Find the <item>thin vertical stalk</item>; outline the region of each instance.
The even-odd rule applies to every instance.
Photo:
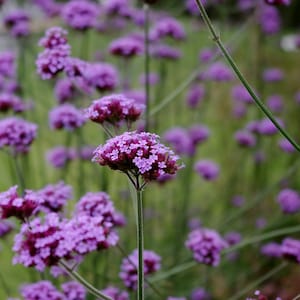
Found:
[[[149,5],[145,3],[143,7],[145,16],[144,31],[144,36],[145,56],[145,89],[146,103],[145,124],[145,131],[149,131],[149,127],[150,109],[150,84],[149,80],[150,68],[150,63],[149,42],[149,9],[150,11]]]
[[[13,161],[15,166],[16,175],[18,180],[18,184],[19,184],[21,190],[21,194],[24,195],[25,189],[25,181],[21,167],[18,160],[19,160],[18,156],[16,155],[17,156],[12,156]]]
[[[227,61],[240,81],[247,90],[257,105],[261,110],[270,120],[279,131],[294,147],[300,153],[300,147],[288,133],[281,126],[271,112],[258,97],[246,79],[241,72],[233,59],[222,42],[219,35],[217,34],[215,29],[203,5],[200,0],[195,0],[198,6],[200,12],[204,21],[208,28],[212,36],[213,40],[217,45]]]
[[[137,232],[138,254],[138,280],[137,299],[140,300],[144,300],[144,261],[143,254],[144,250],[143,219],[143,209],[142,194],[142,190],[139,182],[139,178],[137,176],[136,181],[136,190],[137,212]]]

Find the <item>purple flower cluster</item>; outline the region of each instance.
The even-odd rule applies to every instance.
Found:
[[[51,110],[49,114],[49,122],[50,128],[55,129],[64,129],[70,131],[72,131],[80,127],[84,124],[86,120],[82,111],[78,109],[74,106],[70,104],[63,104]]]
[[[197,288],[193,290],[191,296],[191,300],[211,300],[211,296],[210,295],[204,288]]]
[[[120,213],[116,212],[113,203],[110,198],[108,194],[104,192],[100,192],[96,193],[89,192],[80,199],[76,206],[74,216],[84,215],[92,217],[98,217],[100,216],[104,218],[103,222],[106,222],[115,226],[124,226],[126,222],[125,217]]]
[[[288,153],[294,153],[296,151],[294,147],[287,139],[283,138],[284,139],[280,139],[278,143],[280,148],[285,152]]]
[[[186,36],[184,28],[182,24],[175,19],[171,18],[172,17],[168,17],[163,19],[156,22],[152,29],[150,31],[150,38],[152,41],[156,41],[165,37],[170,37],[176,40],[181,40],[185,38]]]
[[[63,4],[61,3],[59,3],[54,0],[34,0],[34,3],[42,10],[45,15],[49,17],[53,17],[59,15],[63,6]]]
[[[278,258],[281,257],[282,253],[281,252],[281,245],[277,243],[273,242],[271,242],[266,244],[261,247],[261,253],[266,256],[270,257],[274,257]]]
[[[128,258],[124,258],[121,266],[120,277],[123,281],[126,287],[132,290],[137,290],[138,273],[137,275],[138,257],[138,250],[134,250],[133,253],[128,256]],[[161,259],[159,255],[152,251],[148,250],[144,250],[144,275],[146,276],[152,274],[160,269],[161,265]]]
[[[0,120],[0,149],[4,147],[10,147],[13,153],[13,154],[22,153],[28,153],[30,146],[34,140],[36,136],[37,132],[37,125],[26,121],[20,118],[11,117]]]
[[[292,238],[285,238],[282,243],[281,246],[281,252],[282,256],[295,262],[300,263],[300,241]]]
[[[276,113],[280,113],[282,111],[283,107],[283,100],[281,96],[279,95],[272,95],[267,98],[267,105],[272,112]]]
[[[48,213],[43,223],[40,218],[35,218],[29,225],[25,223],[22,225],[20,233],[15,236],[15,241],[13,249],[16,254],[12,262],[22,264],[27,267],[34,267],[38,270],[42,271],[47,266],[53,266],[57,264],[60,259],[70,259],[77,255],[84,255],[90,252],[107,248],[111,246],[115,246],[118,241],[118,236],[112,229],[110,224],[104,222],[104,217],[92,217],[80,215],[73,219],[69,220],[60,220],[58,215],[54,213]]]
[[[15,113],[19,113],[24,111],[27,108],[26,105],[19,97],[9,93],[1,93],[0,96],[0,112],[6,112],[10,110],[14,111]]]
[[[95,150],[93,160],[103,166],[107,165],[114,170],[119,170],[126,173],[129,172],[141,176],[146,181],[156,180],[160,176],[164,174],[175,174],[180,167],[177,163],[178,157],[168,148],[158,141],[158,136],[154,134],[143,132],[139,133],[133,132],[125,132],[124,134],[115,137],[108,140],[105,145],[101,145]]]
[[[66,300],[85,300],[86,298],[86,294],[87,294],[85,289],[82,285],[77,282],[73,281],[69,281],[71,282],[67,282],[61,285],[61,287],[64,297],[65,295]]]
[[[186,100],[187,105],[192,109],[196,108],[202,101],[205,95],[205,87],[202,85],[198,85],[198,84],[190,87],[190,88],[187,95]]]
[[[87,109],[86,114],[87,118],[88,118],[94,122],[102,124],[104,123],[108,123],[114,126],[120,126],[124,121],[128,125],[137,120],[140,116],[144,110],[145,106],[136,102],[135,100],[128,98],[123,95],[116,94],[101,98],[98,100],[93,101],[92,105]]]
[[[1,52],[0,55],[0,72],[1,76],[10,78],[15,76],[16,67],[15,62],[15,56],[12,52],[8,52]]]
[[[36,212],[39,204],[39,199],[35,193],[27,189],[24,196],[20,197],[17,192],[17,186],[13,186],[8,190],[4,192],[0,193],[0,208],[1,218],[4,219],[11,217],[15,217],[21,219],[19,220],[25,221]]]
[[[14,228],[14,224],[6,220],[0,220],[0,238],[1,238],[5,236],[10,233],[13,229]],[[0,195],[0,200],[1,198],[1,193]]]
[[[77,90],[75,85],[74,84],[73,80],[72,80],[69,78],[62,78],[64,79],[57,80],[57,81],[55,85],[54,92],[55,96],[58,101],[59,104],[62,104],[68,102],[72,102],[72,101],[75,97],[77,94]]]
[[[71,148],[71,149],[61,146],[57,146],[47,151],[46,156],[47,161],[55,168],[62,168],[69,162],[75,159],[76,157],[76,151],[73,151],[75,150]]]
[[[227,82],[233,80],[233,74],[229,67],[223,63],[221,62],[216,62],[212,64],[211,64],[207,70],[206,69],[205,76],[204,74],[205,79],[215,81],[223,82]]]
[[[265,0],[265,3],[271,5],[290,5],[291,1],[292,0]]]
[[[46,32],[44,37],[40,39],[39,44],[39,46],[43,47],[46,49],[53,49],[59,47],[59,46],[68,45],[67,34],[68,34],[66,30],[65,30],[60,27],[50,27]]]
[[[271,68],[264,70],[264,71],[262,75],[264,81],[269,82],[277,82],[283,80],[284,76],[284,74],[282,70],[278,68]]]
[[[21,37],[28,36],[30,32],[30,18],[27,12],[23,10],[20,9],[9,12],[4,18],[4,25],[9,31],[12,36],[17,38]]]
[[[88,0],[72,0],[67,3],[63,8],[61,13],[63,21],[71,27],[77,30],[86,30],[93,27],[96,23],[97,16],[99,15],[99,6]]]
[[[241,85],[237,85],[232,88],[232,96],[234,100],[247,104],[252,104],[253,102],[253,100],[251,96],[245,87]]]
[[[241,147],[245,147],[250,148],[255,146],[256,144],[256,139],[255,135],[250,132],[249,130],[240,130],[235,133],[234,137],[237,142]]]
[[[164,140],[168,143],[174,148],[176,153],[180,155],[190,155],[190,156],[195,154],[197,145],[201,144],[208,139],[210,133],[208,128],[202,125],[195,125],[187,129],[181,128],[179,127],[173,128],[167,131],[164,135]]]
[[[130,5],[129,0],[107,0],[103,2],[103,10],[104,10],[106,15],[117,15],[122,16],[128,12],[128,7],[130,7]]]
[[[109,51],[112,55],[119,56],[126,58],[131,58],[135,56],[141,55],[143,51],[143,44],[137,39],[136,39],[129,37],[124,37],[115,40],[110,43],[109,47]]]
[[[297,191],[290,189],[284,189],[282,190],[281,190],[277,197],[277,201],[279,204],[283,213],[287,214],[291,214],[296,213],[300,211],[300,197]]]
[[[177,60],[182,56],[182,54],[180,50],[176,48],[163,44],[153,46],[150,50],[150,54],[154,57],[160,59]]]
[[[201,160],[197,162],[194,167],[196,172],[204,179],[208,181],[212,181],[216,179],[218,177],[219,173],[219,166],[214,162],[210,160]]]
[[[266,34],[267,35],[271,35],[275,34],[279,32],[281,28],[281,18],[279,12],[276,7],[268,5],[261,5],[258,18],[258,21],[261,27],[262,32]]]
[[[114,300],[129,300],[129,294],[125,291],[123,291],[113,286],[110,286],[101,291],[103,294],[110,297]]]
[[[220,254],[222,250],[228,246],[228,245],[224,239],[220,237],[220,236],[216,231],[209,229],[203,228],[197,229],[191,232],[185,244],[187,248],[193,252],[194,259],[199,262],[205,264],[213,266],[217,266],[220,262]]]

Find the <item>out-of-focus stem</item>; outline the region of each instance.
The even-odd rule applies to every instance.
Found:
[[[145,15],[144,32],[144,36],[145,56],[145,90],[146,102],[145,123],[145,131],[149,131],[150,113],[150,84],[149,80],[150,68],[150,63],[149,42],[149,9],[150,11],[149,5],[145,3],[143,7]]]
[[[24,196],[25,188],[25,182],[22,170],[21,171],[21,167],[19,163],[19,157],[17,155],[12,157],[15,167],[17,177],[19,186],[20,186],[22,196],[23,194]]]

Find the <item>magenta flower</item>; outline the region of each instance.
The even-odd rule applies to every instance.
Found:
[[[0,112],[6,112],[10,110],[12,110],[16,113],[22,112],[23,111],[27,108],[25,103],[18,97],[12,94],[7,93],[4,93],[0,94]]]
[[[266,135],[268,136],[276,134],[278,131],[278,130],[275,126],[271,121],[270,119],[266,118],[265,118],[261,120],[258,125],[258,132],[262,135]],[[282,126],[284,125],[281,119],[277,118],[277,122]]]
[[[78,109],[74,106],[70,104],[64,104],[62,105],[57,107],[51,110],[49,114],[49,120],[50,128],[55,129],[66,129],[64,130],[72,131],[80,127],[84,124],[86,120],[82,111]]]
[[[62,104],[68,102],[72,102],[76,96],[77,96],[78,92],[72,80],[68,78],[62,78],[64,79],[57,80],[55,85],[54,92],[55,96],[58,101],[59,104]]]
[[[0,55],[0,74],[4,77],[11,78],[15,76],[16,67],[15,62],[15,54],[14,54],[10,51],[6,51],[8,52],[1,52]]]
[[[14,37],[23,37],[29,35],[30,31],[29,25],[30,21],[30,17],[26,11],[20,9],[9,12],[4,18],[4,26],[9,30],[11,35]]]
[[[125,291],[123,291],[113,286],[109,286],[101,291],[103,294],[110,297],[114,300],[129,300],[129,294]]]
[[[253,135],[250,131],[246,130],[240,130],[235,133],[234,137],[238,144],[242,147],[248,147],[246,148],[254,147],[256,144],[256,139],[255,135]]]
[[[281,96],[279,95],[273,95],[267,98],[267,105],[271,111],[275,113],[279,113],[282,112],[283,108],[283,100]]]
[[[87,118],[88,118],[94,122],[102,124],[107,123],[117,127],[125,122],[129,127],[131,123],[136,121],[140,117],[144,110],[145,106],[136,102],[136,101],[119,94],[115,94],[101,98],[98,100],[93,101],[92,105],[87,109],[86,114]]]
[[[296,213],[300,211],[300,198],[299,194],[295,190],[289,189],[285,189],[281,190],[277,197],[277,201],[279,204],[283,213],[287,214],[291,214]]]
[[[217,164],[210,160],[201,160],[196,163],[194,169],[195,167],[196,172],[204,179],[208,181],[212,181],[216,179],[218,177],[219,173],[219,168]]]
[[[221,62],[216,62],[210,65],[210,66],[205,73],[205,78],[209,80],[222,82],[234,80],[232,79],[234,78],[233,74],[231,70],[228,66]]]
[[[37,299],[42,300],[62,300],[64,299],[64,295],[58,291],[54,285],[49,281],[44,280],[46,281],[40,281],[35,283],[23,285],[21,288],[21,294],[24,299],[29,300]]]
[[[193,252],[194,259],[200,263],[213,266],[218,266],[220,262],[221,255],[221,251],[229,246],[224,239],[220,237],[220,235],[215,231],[210,229],[202,228],[194,230],[190,233],[188,238],[185,244],[187,248]]]
[[[191,300],[211,300],[211,296],[210,295],[204,288],[197,288],[193,290],[191,296]]]
[[[265,0],[265,3],[271,5],[279,5],[277,6],[282,5],[290,5],[291,1],[289,0]]]
[[[262,254],[269,257],[274,257],[278,258],[281,257],[282,253],[281,252],[281,245],[277,243],[273,242],[271,242],[262,246],[260,251],[261,251]]]
[[[186,101],[187,105],[192,109],[194,109],[202,102],[204,97],[205,97],[205,87],[202,85],[198,85],[198,84],[190,87],[187,94]]]
[[[70,149],[67,148],[62,146],[58,146],[47,151],[46,156],[47,161],[55,168],[62,168],[68,163],[76,158],[76,150],[75,152]]]
[[[0,238],[6,237],[5,236],[8,234],[14,229],[14,225],[13,223],[6,220],[0,220]]]
[[[264,71],[262,76],[264,81],[269,82],[278,82],[284,79],[284,74],[282,70],[278,68],[269,68]]]
[[[86,294],[87,294],[85,289],[82,285],[77,282],[73,281],[69,281],[71,282],[67,282],[61,285],[61,288],[66,299],[67,300],[85,300],[86,298]]]
[[[63,6],[63,3],[59,3],[54,0],[34,0],[34,3],[42,10],[45,15],[51,18],[52,17],[59,15]]]
[[[234,100],[242,102],[248,104],[252,104],[253,102],[253,100],[251,96],[245,87],[241,85],[237,85],[232,88],[232,96]]]
[[[129,0],[107,0],[103,2],[103,10],[104,10],[106,15],[117,15],[122,16],[128,12],[128,7],[130,7],[130,3]]]
[[[146,181],[144,182],[155,180],[160,176],[164,174],[175,174],[180,167],[177,162],[178,158],[171,150],[158,141],[159,137],[154,134],[143,132],[139,133],[133,132],[125,132],[124,134],[115,137],[108,140],[105,145],[101,145],[95,150],[93,160],[103,166],[108,166],[112,169],[121,171],[126,173],[130,173],[136,176],[140,176]]]
[[[181,51],[179,49],[163,44],[153,46],[150,50],[150,54],[154,57],[160,59],[166,59],[174,61],[174,60],[178,60],[182,55]]]
[[[44,37],[40,39],[39,44],[39,46],[41,46],[47,49],[51,49],[56,48],[59,46],[66,45],[68,45],[67,35],[68,33],[67,31],[59,27],[50,27],[46,32]]]
[[[138,257],[138,250],[134,250],[133,253],[128,256],[128,258],[124,258],[122,262],[120,274],[120,278],[123,280],[124,284],[128,289],[135,290],[137,289],[138,273],[137,275]],[[144,273],[145,277],[150,274],[152,274],[159,270],[161,266],[161,257],[153,251],[148,250],[144,250]]]
[[[280,148],[285,152],[288,153],[294,153],[296,151],[294,147],[287,139],[283,138],[284,139],[280,139],[278,143]]]
[[[285,238],[282,243],[281,248],[281,255],[286,258],[295,262],[300,263],[300,240],[298,240],[291,238]]]
[[[258,18],[258,21],[261,27],[262,32],[266,34],[267,35],[273,35],[279,32],[281,28],[281,17],[278,10],[275,6],[265,5],[265,4],[260,7],[260,9]]]
[[[111,42],[109,46],[109,51],[112,55],[116,56],[120,56],[126,58],[131,58],[135,56],[141,55],[143,51],[143,42],[142,44],[139,40],[129,37],[122,37]]]

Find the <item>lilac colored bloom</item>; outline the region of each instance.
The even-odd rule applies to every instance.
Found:
[[[291,4],[291,0],[265,0],[265,3],[271,5],[286,5],[286,6]]]
[[[151,48],[150,50],[150,54],[154,57],[159,59],[178,60],[182,55],[181,51],[179,49],[163,44],[159,44],[161,45],[156,45]]]
[[[192,142],[193,146],[195,147],[200,144],[201,144],[206,141],[209,137],[210,136],[210,132],[208,128],[205,126],[199,124],[195,124],[188,129],[188,133]]]
[[[146,99],[145,91],[143,90],[125,90],[127,91],[123,91],[123,95],[127,97],[128,98],[134,99],[137,103],[145,105]]]
[[[114,90],[118,84],[119,80],[118,72],[117,71],[115,67],[109,64],[105,63],[97,63],[95,64],[89,64],[86,68],[84,72],[84,77],[89,85],[95,88],[101,92],[110,91]]]
[[[70,281],[63,284],[61,286],[63,293],[66,298],[66,300],[85,300],[86,298],[86,293],[87,295],[85,288],[79,283],[74,281]]]
[[[130,7],[130,5],[129,0],[105,0],[103,3],[103,9],[106,15],[117,15],[124,16],[125,13],[126,15],[128,11],[128,7]]]
[[[282,253],[281,252],[281,245],[277,243],[273,242],[271,242],[262,246],[260,251],[261,251],[262,254],[269,257],[277,257],[277,258],[281,257]]]
[[[278,145],[279,143],[279,146],[284,152],[289,153],[294,153],[296,151],[294,147],[287,139],[283,138],[284,139],[280,139]]]
[[[279,32],[281,28],[281,18],[279,12],[276,7],[267,5],[261,5],[261,7],[259,13],[258,21],[260,25],[263,32],[267,35],[271,35],[275,34]]]
[[[21,288],[21,294],[24,298],[26,300],[64,300],[64,295],[58,291],[54,285],[49,281],[40,281],[35,283],[23,285]]]
[[[159,84],[160,79],[158,74],[156,73],[149,73],[148,75],[148,79],[149,85],[151,85],[152,86],[157,84],[158,82]],[[146,83],[146,76],[147,76],[146,74],[142,74],[139,79],[139,81],[141,85],[145,85]]]
[[[255,226],[259,229],[264,229],[262,228],[266,227],[267,223],[266,219],[262,217],[258,218],[255,220]]]
[[[240,233],[238,232],[228,232],[224,237],[225,240],[229,246],[232,246],[238,244],[242,239],[242,237]]]
[[[6,220],[0,220],[0,238],[3,238],[4,237],[12,231],[14,227],[14,224]],[[0,193],[0,197],[1,199],[1,195]]]
[[[13,186],[8,190],[4,192],[0,193],[0,208],[1,218],[4,219],[11,217],[16,217],[22,221],[26,221],[29,217],[36,213],[39,203],[39,199],[34,192],[30,191],[31,190],[26,190],[24,196],[20,197],[17,192],[17,186]]]
[[[207,70],[205,75],[206,79],[214,81],[230,81],[234,78],[231,70],[228,66],[221,62],[216,62],[212,64],[211,64],[209,68]]]
[[[196,163],[194,167],[197,173],[204,179],[208,181],[212,181],[216,179],[218,177],[219,173],[219,167],[217,164],[210,160],[201,160]]]
[[[273,135],[277,133],[278,131],[278,130],[275,126],[271,121],[271,120],[267,118],[263,118],[259,123],[258,132],[263,135]],[[283,126],[283,121],[277,118],[277,122],[282,126]]]
[[[80,147],[78,155],[80,159],[85,160],[91,161],[89,160],[91,160],[93,156],[93,152],[94,152],[96,147],[94,146],[85,145],[85,146]]]
[[[82,111],[78,109],[74,106],[70,104],[63,104],[51,110],[49,114],[49,124],[51,129],[64,129],[70,131],[72,131],[80,127],[84,124],[86,120]]]
[[[50,27],[46,32],[44,37],[40,39],[39,44],[39,46],[41,46],[47,49],[51,49],[56,48],[63,45],[68,45],[68,43],[67,36],[68,32],[60,27]]]
[[[271,111],[275,113],[279,113],[282,112],[283,106],[283,100],[281,96],[279,95],[273,95],[269,97],[268,97],[267,101],[267,105]]]
[[[4,24],[7,29],[10,30],[11,35],[15,37],[22,37],[27,36],[30,32],[29,27],[30,17],[26,11],[20,9],[9,12],[4,18]]]
[[[77,93],[76,88],[73,82],[74,81],[69,78],[65,78],[58,80],[55,85],[54,91],[56,99],[57,99],[59,104],[62,104],[66,102],[72,102],[72,100],[76,97]]]
[[[109,46],[109,51],[112,55],[119,56],[126,58],[131,58],[142,54],[143,50],[143,43],[137,40],[130,37],[122,37],[111,42]]]
[[[94,26],[97,18],[100,12],[99,10],[99,6],[88,0],[72,0],[65,4],[62,10],[61,14],[64,21],[67,24],[71,27],[77,30],[86,30]]]
[[[26,108],[26,106],[24,102],[18,97],[12,94],[5,93],[1,93],[3,94],[0,94],[0,112],[7,112],[8,110],[12,110],[16,113],[18,113],[24,111]]]
[[[39,210],[44,212],[47,213],[54,212],[58,212],[62,210],[65,205],[66,205],[67,201],[71,199],[73,195],[73,190],[71,186],[67,185],[62,181],[60,181],[60,182],[54,185],[48,185],[41,189],[35,192],[38,197],[40,200],[39,206]]]
[[[87,109],[86,114],[87,118],[88,118],[94,122],[102,124],[104,123],[108,123],[114,126],[120,126],[124,121],[128,125],[136,121],[140,117],[144,110],[145,106],[136,102],[135,100],[131,99],[119,94],[114,95],[106,96],[97,100],[94,100],[91,106]]]
[[[259,133],[260,121],[256,120],[255,120],[253,121],[252,121],[247,124],[245,129],[251,132],[252,133],[257,133],[255,134]]]
[[[256,144],[256,138],[250,131],[246,130],[240,130],[236,132],[234,136],[238,144],[243,147],[254,147]]]
[[[192,109],[196,108],[202,101],[205,96],[205,89],[204,85],[198,85],[198,84],[190,87],[187,94],[186,101],[187,105]]]
[[[187,240],[185,244],[187,248],[193,252],[193,256],[196,261],[208,265],[215,266],[219,265],[221,256],[221,251],[228,246],[226,242],[216,231],[210,229],[202,228],[194,230],[190,233]]]
[[[133,253],[128,256],[128,258],[124,258],[121,265],[120,277],[123,281],[126,287],[132,290],[137,290],[138,273],[137,275],[138,257],[138,250],[134,250]],[[144,250],[144,273],[145,277],[150,274],[152,274],[159,270],[161,266],[161,259],[159,255],[152,251],[148,250]]]
[[[180,167],[177,163],[178,157],[168,148],[159,142],[159,137],[154,134],[143,132],[139,133],[133,132],[125,132],[124,134],[115,137],[108,140],[105,145],[100,145],[95,151],[93,161],[98,163],[103,166],[107,165],[112,169],[121,171],[126,173],[131,172],[142,176],[145,181],[151,181],[156,179],[163,174],[175,174]]]
[[[300,241],[292,238],[285,238],[282,243],[281,248],[281,255],[286,258],[296,262],[299,263],[300,263]]]
[[[232,96],[234,100],[242,102],[248,104],[252,104],[253,102],[253,100],[251,96],[245,87],[241,85],[237,85],[232,88]]]
[[[127,291],[123,291],[113,286],[109,286],[101,291],[103,294],[112,298],[112,300],[129,300],[129,293],[128,295]]]
[[[300,211],[300,198],[299,194],[295,190],[289,189],[285,189],[281,190],[277,197],[277,201],[279,204],[283,213],[287,214],[291,214],[296,213]]]
[[[64,70],[67,76],[73,79],[76,78],[85,76],[84,75],[84,73],[87,68],[89,65],[88,63],[84,61],[77,58],[72,57],[68,57],[65,62],[65,68]]]
[[[204,50],[203,48],[199,54],[199,58],[200,62],[207,63],[211,61],[212,61],[212,60],[215,55],[215,50],[213,50],[209,48],[205,48]],[[191,1],[195,2],[194,0]]]
[[[54,17],[60,14],[61,10],[62,10],[63,4],[61,3],[59,3],[54,0],[34,0],[34,2],[43,12],[43,13],[49,17]]]
[[[170,37],[176,40],[183,40],[186,36],[184,28],[182,24],[175,19],[171,18],[172,17],[168,17],[163,19],[156,22],[152,29],[150,31],[150,38],[152,41],[156,41],[165,37]]]
[[[115,211],[114,205],[109,196],[109,195],[104,192],[100,192],[96,193],[89,192],[80,199],[76,205],[75,212],[75,216],[82,215],[93,217],[98,217],[100,216],[104,218],[103,223],[107,222],[109,224],[115,226],[121,226],[125,225],[126,220],[125,220],[124,216],[119,213]]]
[[[193,290],[191,296],[191,300],[211,300],[211,296],[210,295],[204,288],[197,288]]]
[[[8,52],[1,52],[0,55],[0,74],[5,77],[10,78],[14,77],[15,75],[16,68],[15,61],[15,54],[10,51],[6,51]]]
[[[157,182],[162,185],[176,178],[176,175],[164,174],[162,175],[157,178]]]
[[[232,112],[235,117],[238,118],[242,118],[246,115],[248,107],[242,102],[235,102],[233,108]]]
[[[22,153],[26,153],[29,151],[30,147],[36,136],[37,132],[37,125],[26,121],[20,118],[11,117],[0,120],[0,149],[6,146],[11,148],[13,154]]]
[[[41,77],[43,80],[50,79],[56,76],[59,72],[63,71],[66,65],[67,58],[69,57],[70,53],[70,47],[67,45],[61,45],[51,49],[46,49],[38,55],[38,57],[36,61],[37,72]]]
[[[200,12],[196,2],[193,0],[185,0],[185,5],[186,11],[192,15],[197,16],[201,15],[200,14]],[[201,2],[205,7],[207,4],[207,0],[201,0]]]
[[[245,202],[245,198],[243,196],[237,195],[233,197],[231,202],[233,203],[231,204],[237,207],[241,207]]]
[[[62,146],[58,146],[47,151],[46,156],[47,161],[55,168],[63,168],[66,164],[75,159],[76,156],[74,152],[69,149]]]
[[[189,220],[188,225],[189,229],[192,230],[199,228],[202,226],[201,220],[198,218],[193,218]]]
[[[269,82],[277,82],[283,80],[284,76],[284,74],[282,70],[278,68],[269,68],[264,71],[262,76],[264,81]]]

